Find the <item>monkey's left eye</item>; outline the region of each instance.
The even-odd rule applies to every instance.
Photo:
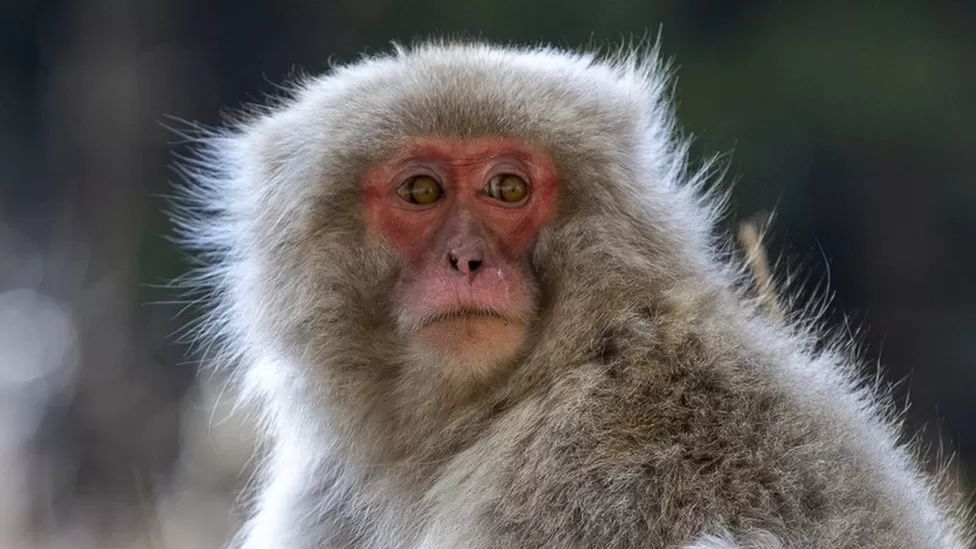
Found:
[[[491,178],[483,191],[490,197],[505,203],[514,204],[521,202],[528,196],[528,184],[521,177],[511,174],[500,174]]]
[[[443,189],[437,181],[429,176],[422,175],[420,176],[412,177],[408,179],[398,187],[397,194],[406,201],[414,204],[423,205],[429,205],[434,203],[442,197],[443,193]]]

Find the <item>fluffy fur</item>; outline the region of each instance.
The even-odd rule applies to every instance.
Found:
[[[251,521],[239,540],[245,549],[380,548],[779,548],[964,548],[970,540],[950,493],[922,471],[919,458],[903,446],[883,395],[860,381],[857,365],[836,346],[825,349],[802,320],[785,325],[772,321],[740,293],[740,271],[713,232],[720,201],[702,191],[707,173],[686,170],[686,143],[678,138],[664,92],[666,75],[654,52],[603,58],[545,48],[517,49],[478,44],[431,43],[337,68],[324,76],[298,82],[291,97],[201,138],[201,156],[185,166],[191,178],[177,219],[183,240],[203,262],[191,282],[213,306],[201,330],[239,370],[243,392],[258,403],[267,430],[266,458]],[[399,341],[389,296],[399,268],[393,249],[367,235],[358,196],[363,172],[411,136],[519,136],[549,152],[560,173],[558,218],[541,232],[531,254],[539,280],[539,313],[525,351],[498,375],[468,387],[452,385]]]

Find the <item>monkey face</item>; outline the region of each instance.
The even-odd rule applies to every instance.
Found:
[[[497,364],[518,353],[535,312],[536,283],[525,256],[541,227],[554,215],[557,190],[556,172],[548,156],[519,140],[492,138],[462,139],[422,138],[413,140],[390,157],[370,167],[364,178],[361,194],[369,236],[390,242],[400,255],[402,266],[394,297],[397,329],[414,353],[438,355],[469,366]]]

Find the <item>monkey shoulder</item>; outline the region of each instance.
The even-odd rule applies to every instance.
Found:
[[[518,546],[536,546],[532,540],[559,539],[563,546],[632,547],[639,539],[664,544],[690,543],[717,524],[739,531],[762,531],[784,536],[821,536],[826,524],[843,523],[849,532],[888,531],[885,540],[899,532],[891,515],[879,511],[877,484],[858,449],[833,434],[844,427],[831,426],[831,415],[800,405],[788,385],[771,380],[769,358],[753,354],[740,345],[728,343],[728,334],[704,330],[692,323],[683,329],[670,329],[665,339],[652,330],[635,330],[625,325],[609,330],[599,341],[592,359],[567,370],[550,385],[536,428],[523,442],[519,459],[499,475],[504,490],[494,511],[498,522]]]

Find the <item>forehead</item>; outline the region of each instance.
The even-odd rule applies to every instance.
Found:
[[[487,161],[495,157],[504,156],[521,161],[528,161],[538,152],[529,144],[520,139],[490,136],[468,138],[423,136],[410,140],[388,160],[392,165],[418,158],[438,160],[452,163],[475,164]]]
[[[586,57],[543,51],[505,51],[472,46],[430,47],[339,69],[309,86],[301,103],[317,114],[329,113],[322,126],[331,144],[353,155],[385,156],[420,135],[450,138],[517,137],[555,156],[587,154],[599,143],[599,151],[631,145],[648,99],[647,80]]]

